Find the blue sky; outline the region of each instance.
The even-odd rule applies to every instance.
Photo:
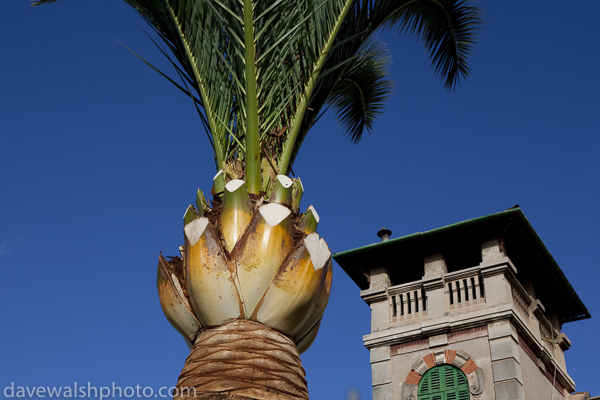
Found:
[[[74,382],[126,386],[172,386],[175,382],[189,350],[161,313],[154,282],[158,253],[175,254],[182,240],[182,214],[199,187],[208,191],[214,171],[210,148],[191,102],[113,39],[123,42],[158,65],[166,65],[136,24],[141,22],[125,3],[115,0],[91,1],[64,0],[54,5],[29,9],[27,0],[8,0],[0,4],[0,36],[3,48],[0,150],[0,269],[4,283],[0,295],[0,386],[68,386]],[[486,22],[471,60],[472,78],[449,93],[430,69],[423,47],[411,38],[383,35],[393,56],[391,71],[396,90],[371,134],[357,147],[348,142],[332,116],[322,119],[307,138],[294,169],[306,188],[303,207],[314,204],[322,219],[319,232],[337,252],[379,241],[375,233],[384,225],[397,237],[504,210],[518,203],[594,317],[563,326],[573,345],[567,354],[568,371],[580,389],[600,396],[597,368],[600,311],[598,253],[600,146],[600,54],[598,50],[600,2],[589,0],[566,2],[480,1]],[[312,400],[341,399],[354,387],[365,400],[371,398],[368,351],[362,346],[362,335],[369,333],[369,310],[359,297],[358,288],[335,265],[332,298],[315,345],[303,356]]]

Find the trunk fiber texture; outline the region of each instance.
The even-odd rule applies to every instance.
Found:
[[[295,344],[291,339],[279,332],[259,323],[247,320],[237,320],[214,328],[202,330],[196,339],[191,352],[180,375],[177,385],[179,396],[175,396],[174,400],[252,400],[309,400],[304,370]],[[195,394],[190,388],[195,388]]]

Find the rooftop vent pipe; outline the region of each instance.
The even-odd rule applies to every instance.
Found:
[[[388,241],[391,234],[392,234],[391,230],[388,229],[384,227],[377,232],[377,236],[381,238],[381,242],[383,242]]]

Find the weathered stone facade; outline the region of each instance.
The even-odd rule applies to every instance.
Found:
[[[426,372],[437,365],[450,364],[460,369],[467,376],[470,399],[494,400],[586,399],[590,396],[585,393],[573,394],[576,385],[567,372],[564,355],[571,343],[561,330],[562,323],[590,317],[586,309],[519,209],[515,208],[504,212],[419,234],[396,239],[337,254],[333,257],[362,289],[361,296],[371,309],[371,333],[364,337],[364,344],[371,352],[373,400],[416,400],[419,383]]]

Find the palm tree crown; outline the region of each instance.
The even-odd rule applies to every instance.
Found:
[[[391,89],[391,83],[387,78],[387,53],[372,35],[379,29],[397,27],[400,33],[412,34],[424,42],[434,69],[445,81],[445,87],[452,88],[460,79],[468,76],[467,56],[474,42],[480,22],[479,9],[462,0],[144,0],[125,0],[142,16],[161,40],[154,42],[173,65],[181,82],[167,78],[193,99],[214,151],[217,169],[227,173],[215,182],[217,192],[222,191],[226,178],[245,178],[250,193],[259,194],[277,174],[288,174],[304,138],[325,106],[331,106],[352,141],[359,142],[365,128],[370,129]],[[36,0],[34,6],[58,0]]]

